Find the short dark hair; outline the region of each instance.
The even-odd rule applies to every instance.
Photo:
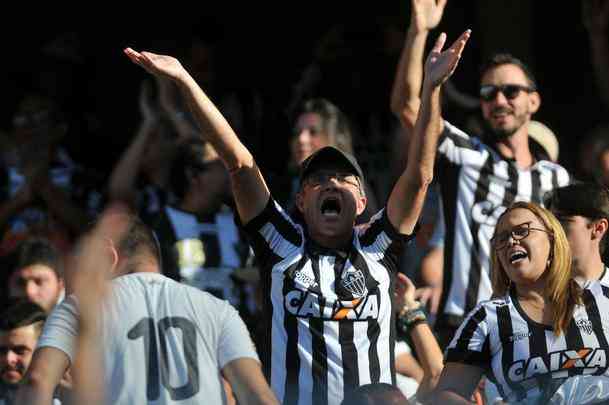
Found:
[[[385,383],[373,383],[362,385],[346,395],[342,403],[344,405],[375,405],[379,404],[396,405],[407,405],[409,402],[402,392],[395,386]]]
[[[152,229],[141,220],[137,215],[119,213],[121,214],[110,214],[123,216],[127,225],[125,233],[120,242],[114,246],[119,256],[128,261],[132,258],[139,256],[148,256],[152,258],[160,265],[161,259],[160,248],[158,240]],[[90,223],[85,233],[87,234],[91,232],[101,218],[99,218],[95,221]]]
[[[63,278],[63,259],[59,251],[48,239],[37,237],[32,237],[22,241],[8,257],[7,262],[11,274],[21,269],[34,265],[43,265],[52,269],[58,278]]]
[[[189,184],[189,177],[188,172],[191,171],[203,170],[211,164],[217,164],[222,165],[215,152],[206,142],[199,138],[191,138],[182,144],[178,149],[175,157],[172,162],[170,170],[170,180],[172,193],[179,199],[183,199],[188,190]]]
[[[604,218],[609,220],[609,191],[607,188],[592,182],[578,182],[562,187],[556,189],[546,195],[545,200],[545,204],[548,209],[555,213],[569,216],[576,215],[594,220]],[[605,252],[609,242],[608,231],[604,235],[599,247],[602,256]]]
[[[305,101],[300,107],[297,116],[307,113],[314,113],[320,116],[322,123],[322,127],[328,137],[329,144],[349,154],[353,155],[352,131],[349,121],[344,113],[334,104],[328,100],[323,98],[314,98]]]
[[[37,332],[40,333],[42,329],[43,324],[46,319],[46,314],[43,308],[39,305],[21,297],[22,298],[10,298],[8,299],[4,308],[0,313],[0,331],[6,332],[15,329],[31,325],[35,325]]]
[[[508,53],[497,53],[492,55],[482,63],[480,70],[480,78],[482,78],[486,72],[499,66],[510,64],[517,66],[521,69],[527,79],[529,85],[533,90],[537,91],[538,88],[536,79],[531,69],[521,60]]]

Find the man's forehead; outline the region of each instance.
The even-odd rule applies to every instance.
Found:
[[[22,268],[16,271],[15,273],[17,277],[25,279],[37,277],[44,277],[55,276],[55,271],[50,267],[44,264],[34,264]]]
[[[23,326],[9,330],[5,331],[0,331],[0,346],[15,345],[27,345],[30,343],[36,343],[38,335],[34,323],[29,325]]]

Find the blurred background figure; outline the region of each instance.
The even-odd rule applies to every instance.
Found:
[[[22,297],[40,306],[48,313],[64,298],[63,258],[60,253],[49,240],[40,238],[31,238],[22,241],[15,250],[8,256],[4,262],[8,269],[8,297]]]
[[[4,151],[0,190],[0,228],[3,232],[0,248],[0,254],[6,254],[21,240],[28,236],[36,235],[48,238],[62,251],[67,251],[72,241],[82,230],[90,217],[100,206],[101,198],[94,176],[73,161],[62,146],[62,141],[69,128],[68,120],[58,104],[52,99],[38,93],[28,93],[22,98],[12,119],[12,130],[9,149]]]
[[[162,268],[165,275],[209,292],[221,299],[225,299],[235,305],[239,305],[239,293],[236,289],[231,274],[245,263],[249,250],[242,238],[235,223],[233,211],[227,203],[231,201],[230,184],[227,170],[211,145],[199,139],[191,139],[180,146],[171,168],[170,181],[171,191],[175,198],[175,203],[164,205],[158,215],[152,218],[151,224],[160,243],[162,254]]]

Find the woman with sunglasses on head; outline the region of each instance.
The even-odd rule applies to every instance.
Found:
[[[600,315],[609,311],[609,289],[596,282],[589,283],[583,291],[571,277],[571,255],[567,239],[558,220],[547,210],[533,203],[517,202],[501,215],[491,242],[493,299],[482,302],[467,316],[447,349],[445,366],[436,393],[438,403],[467,403],[483,374],[497,386],[505,403],[598,403],[608,399],[609,379],[606,375],[609,346],[605,330],[609,330],[609,318]]]

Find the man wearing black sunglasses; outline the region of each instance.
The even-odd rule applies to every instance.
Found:
[[[443,291],[435,327],[441,344],[446,346],[461,322],[463,315],[473,309],[477,303],[490,297],[491,287],[489,274],[490,240],[498,217],[516,200],[542,202],[542,195],[556,187],[568,184],[569,176],[564,168],[547,160],[529,144],[529,125],[532,115],[539,110],[541,99],[533,74],[523,62],[509,54],[499,54],[490,58],[481,68],[479,100],[485,128],[484,136],[480,139],[469,135],[447,122],[443,121],[443,133],[438,145],[437,179],[439,180],[446,226],[444,253]],[[419,108],[424,49],[428,33],[440,23],[447,0],[412,0],[411,22],[398,67],[391,100],[392,111],[400,120],[407,138],[412,133]]]

